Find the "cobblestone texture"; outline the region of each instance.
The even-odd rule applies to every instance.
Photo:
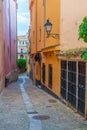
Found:
[[[26,111],[22,97],[19,87],[19,82],[15,83],[13,83],[11,84],[3,90],[3,91],[0,95],[0,130],[29,130],[29,119],[27,115]]]
[[[63,104],[57,99],[53,98],[53,97],[42,90],[33,85],[31,80],[26,76],[24,74],[25,81],[26,81],[24,86],[27,93],[30,99],[33,106],[34,112],[37,112],[39,116],[40,115],[45,116],[43,115],[50,117],[49,119],[45,120],[41,120],[42,126],[42,130],[87,130],[87,121],[83,120],[85,119],[77,113],[76,113],[72,110]],[[20,78],[18,81],[18,82],[10,84],[8,87],[6,87],[0,95],[0,130],[29,130],[30,123],[28,115],[33,113],[27,113],[26,109],[21,92],[20,88],[20,84],[24,81]],[[36,128],[37,130],[39,129],[37,128]],[[31,129],[33,130],[33,128]],[[52,102],[53,101],[55,102]]]
[[[87,130],[87,121],[83,120],[85,119],[77,113],[76,113],[68,107],[66,106],[57,99],[54,98],[42,90],[38,88],[35,86],[33,86],[31,80],[28,82],[30,83],[26,82],[25,87],[28,94],[29,95],[35,110],[36,112],[37,110],[38,114],[42,115],[46,115],[50,117],[48,120],[42,120],[42,126],[43,130]]]

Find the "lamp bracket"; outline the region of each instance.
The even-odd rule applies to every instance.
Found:
[[[58,39],[59,35],[60,34],[52,33],[47,33],[47,39],[50,35],[52,38]]]

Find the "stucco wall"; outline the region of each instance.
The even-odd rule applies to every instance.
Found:
[[[11,31],[11,70],[12,70],[16,69],[17,63],[16,65],[17,52],[16,48],[17,44],[16,39],[16,4],[14,0],[10,0],[10,15],[11,19],[10,17],[11,23],[11,27],[10,25],[11,29],[10,27]]]
[[[3,36],[2,29],[3,31],[2,24],[2,1],[0,1],[0,93],[1,91],[4,87],[4,79],[3,66],[3,60],[2,55],[3,53],[2,54],[3,50],[2,47],[3,49]]]
[[[16,69],[16,57],[17,59],[16,54],[16,4],[14,0],[6,0],[4,1],[3,2],[3,64],[4,76],[5,76],[11,71],[15,69]]]
[[[32,54],[36,52],[36,0],[31,0],[32,4],[30,2],[30,8],[31,22],[31,52]]]
[[[41,50],[44,46],[44,4],[42,0],[37,0],[37,51],[41,51]]]
[[[72,48],[82,47],[85,46],[87,47],[87,44],[82,41],[83,40],[78,40],[78,28],[84,17],[87,16],[87,0],[82,1],[84,0],[61,0],[60,7],[61,7],[60,24],[61,27],[59,28],[61,29],[60,32],[60,38],[61,48],[62,50]]]
[[[60,0],[55,0],[55,2],[52,1],[54,0],[46,0],[45,15],[45,22],[48,18],[51,22],[52,24],[52,29],[51,33],[54,33],[59,34],[60,30]],[[60,43],[60,39],[59,38],[57,39],[52,38],[51,36],[48,38],[46,37],[47,35],[45,37],[45,47],[51,46],[52,45],[59,44]]]
[[[41,78],[42,85],[43,84],[49,89],[55,93],[56,95],[60,96],[60,72],[59,74],[60,70],[60,62],[56,57],[56,56],[53,52],[49,52],[43,56],[45,58],[42,59],[42,63],[46,64],[45,65],[45,85],[42,80]],[[52,66],[52,89],[51,89],[47,86],[49,86],[49,82],[48,84],[49,81],[49,77],[48,75],[49,71],[49,68],[48,67],[50,63]]]

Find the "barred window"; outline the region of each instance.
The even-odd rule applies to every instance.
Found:
[[[66,89],[67,75],[67,61],[61,61],[61,95],[65,100],[66,98]]]
[[[73,107],[77,108],[76,107],[76,62],[74,61],[68,61],[68,99],[69,103],[71,103]]]

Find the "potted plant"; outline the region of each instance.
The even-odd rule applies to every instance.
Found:
[[[18,63],[19,73],[21,73],[25,72],[26,66],[26,59],[24,59],[20,58],[19,60],[18,58]]]
[[[79,38],[77,39],[83,39],[83,41],[87,43],[87,16],[85,17],[84,17],[82,22],[79,27]],[[87,49],[86,49],[83,54],[84,60],[87,60]]]

